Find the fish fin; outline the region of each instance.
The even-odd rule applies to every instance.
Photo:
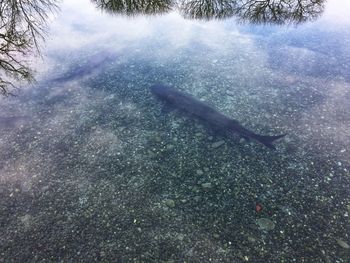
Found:
[[[254,138],[267,147],[271,149],[276,150],[276,147],[272,144],[274,141],[279,139],[287,135],[288,134],[283,134],[281,135],[274,136],[270,136],[258,135],[254,136]]]

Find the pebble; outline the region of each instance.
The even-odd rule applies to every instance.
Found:
[[[198,193],[199,191],[198,187],[195,186],[191,188],[191,191],[195,193]]]
[[[115,95],[113,94],[110,95],[105,97],[104,100],[109,100],[114,99]]]
[[[177,239],[181,241],[184,240],[185,235],[181,234],[178,234],[177,237]]]
[[[198,202],[202,199],[201,198],[200,196],[196,196],[192,199],[194,199],[194,201]]]
[[[251,242],[256,242],[256,239],[254,237],[248,236],[248,241]]]
[[[222,141],[219,141],[212,143],[211,147],[213,148],[217,148],[223,145],[224,143],[225,145],[225,141],[221,140]]]
[[[228,90],[227,89],[226,94],[230,96],[234,96],[235,94],[235,92]]]
[[[261,219],[257,219],[256,223],[257,223],[260,229],[265,230],[273,230],[275,227],[275,223],[269,219],[267,218],[259,218]]]
[[[336,242],[337,240],[338,245],[345,249],[349,249],[350,248],[349,244],[345,241],[341,239],[337,239]]]
[[[202,170],[201,169],[197,169],[199,170],[196,170],[196,174],[199,175],[203,175],[204,174]]]
[[[148,150],[147,153],[149,158],[153,158],[157,155],[155,153],[150,150]]]
[[[31,215],[27,214],[23,216],[22,216],[19,218],[21,222],[24,226],[27,230],[28,229],[32,226],[33,222],[33,217]]]
[[[203,183],[201,184],[202,188],[207,189],[208,189],[212,188],[212,184],[209,182],[207,183]]]
[[[174,200],[170,199],[166,199],[163,201],[168,207],[173,208],[175,207],[175,203]]]
[[[170,144],[169,145],[168,144],[166,148],[168,149],[166,150],[173,150],[174,149],[174,145]]]

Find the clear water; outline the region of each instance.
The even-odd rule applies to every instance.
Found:
[[[0,262],[256,262],[350,262],[349,196],[350,170],[350,34],[349,3],[345,1],[327,1],[319,16],[302,23],[253,23],[233,17],[221,20],[211,19],[192,19],[177,10],[158,15],[140,14],[130,16],[100,11],[93,0],[63,1],[60,10],[50,23],[46,42],[42,49],[43,58],[35,61],[37,83],[23,88],[17,97],[0,98]],[[258,143],[216,134],[198,120],[178,112],[164,113],[160,102],[150,93],[150,86],[161,83],[173,87],[206,102],[256,133],[275,135],[287,132],[286,137],[275,143],[278,151],[272,151]]]

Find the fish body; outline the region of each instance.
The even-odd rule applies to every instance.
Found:
[[[263,144],[267,147],[271,149],[276,149],[272,143],[276,140],[281,138],[285,136],[286,134],[274,136],[269,136],[261,135],[257,134],[250,130],[244,127],[236,120],[232,119],[221,113],[212,107],[188,94],[184,93],[173,88],[162,85],[155,85],[151,87],[152,93],[161,100],[171,107],[188,113],[204,121],[216,130],[233,132],[246,139],[253,139]]]

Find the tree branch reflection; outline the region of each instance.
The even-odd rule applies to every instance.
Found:
[[[172,10],[173,4],[173,0],[90,0],[100,9],[109,13],[114,14],[123,14],[131,16],[134,15],[143,14],[152,15],[166,13]]]
[[[290,1],[282,0],[268,0],[264,1],[248,0],[238,0],[237,5],[236,14],[239,19],[243,21],[248,21],[252,23],[266,23],[277,24],[294,23],[296,24],[304,22],[315,19],[323,12],[324,8],[324,4],[325,0],[288,0]]]
[[[57,8],[56,4],[57,0],[8,0],[6,1],[0,0],[0,91],[3,95],[7,95],[11,94],[11,90],[15,87],[14,80],[24,80],[29,82],[33,80],[33,73],[29,66],[28,56],[34,53],[40,54],[39,47],[39,42],[44,39],[46,22],[49,13],[53,12]]]
[[[253,23],[271,23],[275,24],[294,23],[300,23],[317,18],[323,12],[325,0],[92,0],[96,5],[99,8],[110,13],[117,14],[135,15],[140,14],[159,14],[177,10],[181,13],[183,17],[191,19],[201,19],[205,20],[229,18],[235,16],[241,21]]]
[[[235,15],[235,11],[237,7],[237,2],[230,0],[180,0],[178,3],[178,7],[181,13],[185,18],[210,20],[211,19],[221,19],[231,17]]]

